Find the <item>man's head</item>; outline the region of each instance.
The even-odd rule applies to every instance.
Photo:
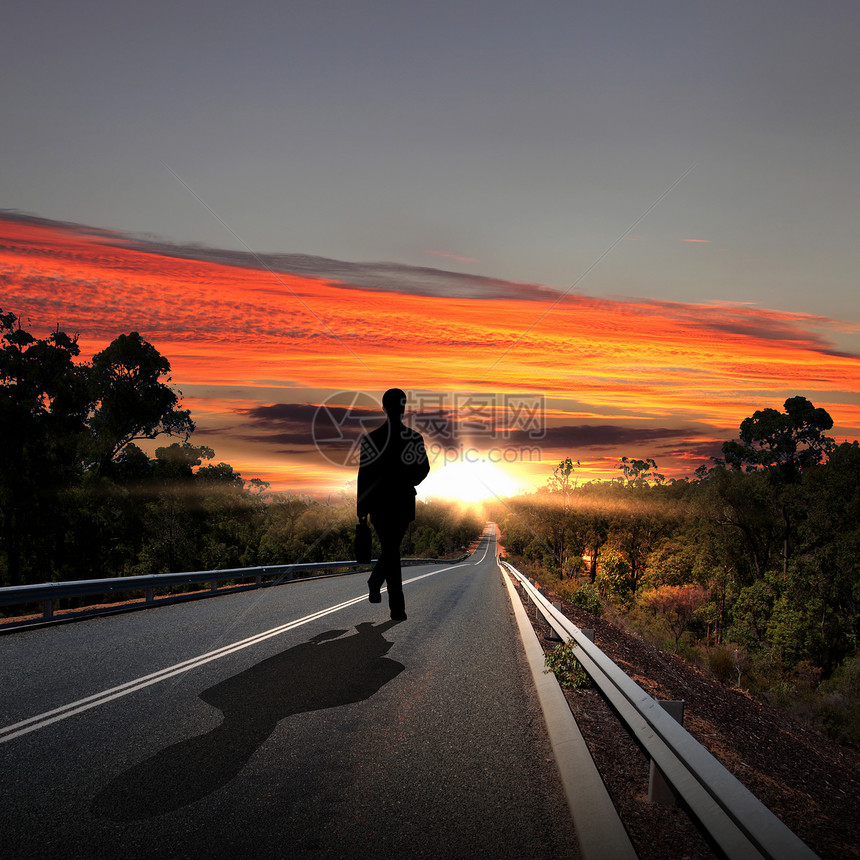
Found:
[[[391,419],[396,420],[400,420],[405,411],[406,403],[406,396],[405,392],[397,388],[393,388],[386,391],[383,396],[382,401],[383,408],[387,416]]]

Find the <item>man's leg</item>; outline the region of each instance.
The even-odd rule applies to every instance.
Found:
[[[403,594],[400,558],[400,548],[408,523],[381,518],[375,520],[371,517],[375,529],[379,537],[381,548],[380,557],[368,581],[371,595],[381,587],[383,583],[387,583],[391,616],[396,619],[405,618],[405,599]]]
[[[387,561],[383,543],[383,549],[372,570],[369,578],[367,582],[369,589],[369,599],[371,603],[381,603],[380,590],[386,579],[386,565]],[[382,545],[382,540],[380,526],[374,519],[372,522]]]

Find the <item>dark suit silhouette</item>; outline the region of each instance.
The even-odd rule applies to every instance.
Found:
[[[380,540],[381,553],[368,582],[371,602],[380,602],[380,588],[387,583],[391,616],[395,620],[406,620],[400,560],[400,546],[409,523],[415,519],[415,488],[430,472],[422,435],[401,423],[406,401],[406,394],[401,389],[389,389],[383,397],[383,407],[387,416],[387,422],[364,436],[361,441],[361,455],[357,486],[357,515],[363,521],[368,515]]]

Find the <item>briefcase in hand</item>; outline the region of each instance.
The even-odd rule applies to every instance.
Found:
[[[355,558],[358,563],[365,564],[371,562],[371,549],[372,537],[370,528],[366,521],[361,521],[356,525],[354,546]]]

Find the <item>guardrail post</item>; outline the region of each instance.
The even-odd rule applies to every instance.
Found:
[[[154,603],[154,587],[148,587],[144,589],[145,595],[145,603]]]
[[[592,628],[580,628],[580,630],[585,637],[589,639],[590,642],[594,643],[595,639],[595,630]]]
[[[214,592],[213,593],[218,591],[218,580],[212,580],[210,583],[210,592]]]
[[[42,601],[43,615],[44,618],[53,618],[53,599],[47,598]]]
[[[660,770],[652,759],[650,763],[649,784],[649,791],[648,798],[649,802],[673,805],[677,802],[674,793]],[[659,701],[660,706],[672,716],[679,724],[683,725],[684,701]]]

